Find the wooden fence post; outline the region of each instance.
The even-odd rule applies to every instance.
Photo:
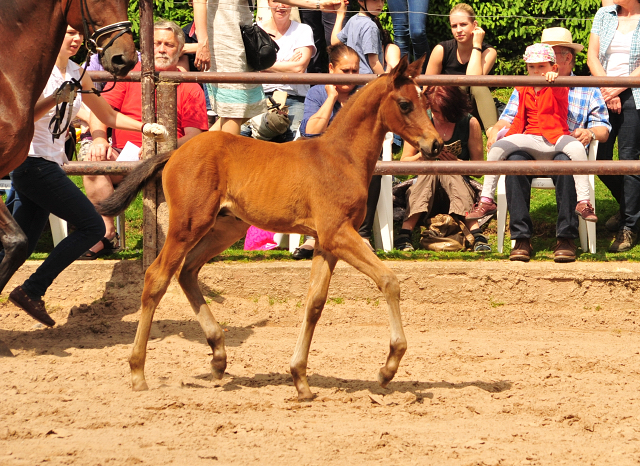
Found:
[[[177,148],[177,87],[180,83],[166,82],[160,82],[157,86],[157,117],[158,123],[163,124],[166,128],[169,134],[169,138],[165,141],[157,143],[158,154],[172,151]],[[163,246],[166,236],[169,221],[168,210],[162,187],[161,178],[156,179],[156,247],[158,252]]]
[[[156,118],[155,105],[155,80],[154,47],[153,0],[140,0],[140,37],[142,69],[141,83],[142,89],[142,123],[154,123]],[[155,259],[158,254],[156,224],[156,188],[153,183],[149,183],[144,189],[143,212],[143,270],[147,269]],[[156,154],[156,145],[152,138],[143,137],[143,157],[147,158]]]

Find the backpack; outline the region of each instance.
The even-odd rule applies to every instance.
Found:
[[[447,214],[439,214],[426,221],[426,226],[422,227],[420,243],[423,248],[432,251],[460,251],[471,247],[474,243],[474,238],[462,220],[458,220]]]

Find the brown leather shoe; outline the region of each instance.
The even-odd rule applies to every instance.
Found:
[[[50,317],[45,308],[45,304],[43,300],[34,300],[30,298],[22,288],[21,286],[17,286],[9,295],[9,301],[23,310],[36,320],[47,326],[52,327],[55,325],[55,321]]]
[[[560,263],[574,262],[576,259],[576,252],[577,248],[573,239],[565,238],[558,238],[557,243],[554,249],[554,261]]]
[[[526,238],[527,239],[516,239],[516,245],[512,248],[509,259],[512,261],[519,261],[528,262],[533,254],[533,250],[530,239]]]

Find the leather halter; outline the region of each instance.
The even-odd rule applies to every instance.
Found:
[[[87,0],[79,0],[81,12],[86,47],[90,52],[102,55],[119,37],[126,33],[132,33],[131,28],[133,24],[129,21],[124,21],[115,23],[96,29],[96,24],[91,15],[88,8]],[[115,35],[104,47],[100,47],[98,43],[101,37],[105,35],[117,31],[121,31]],[[65,16],[68,11],[71,1],[68,0]],[[90,28],[94,30],[94,33],[90,35]]]

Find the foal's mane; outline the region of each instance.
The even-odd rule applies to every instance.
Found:
[[[331,136],[336,133],[349,129],[344,126],[344,121],[350,119],[352,111],[373,111],[368,104],[366,109],[362,104],[377,88],[377,93],[376,102],[378,102],[384,97],[384,90],[378,88],[386,84],[390,78],[389,74],[385,74],[368,83],[356,92],[346,103],[333,120],[323,135]]]
[[[341,110],[336,116],[327,130],[323,135],[332,136],[337,133],[350,129],[344,126],[344,121],[350,119],[354,112],[361,112],[368,113],[373,112],[372,103],[379,104],[383,98],[387,95],[390,81],[394,80],[394,70],[389,73],[385,73],[376,79],[368,83],[362,88],[356,92],[354,96],[350,98]],[[412,78],[404,74],[400,76],[396,76],[394,85],[398,87],[415,81]]]

